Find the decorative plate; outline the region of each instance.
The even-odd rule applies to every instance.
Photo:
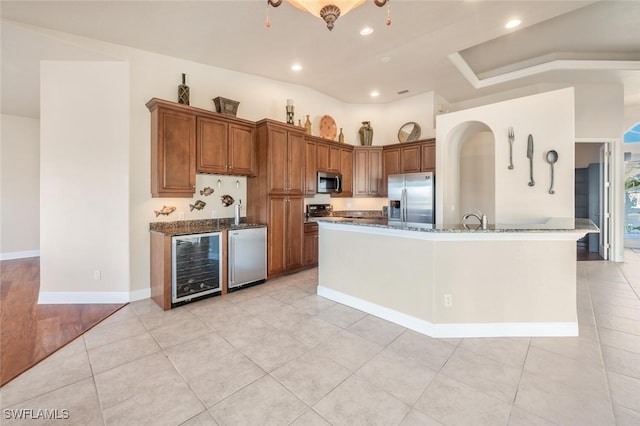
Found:
[[[336,123],[332,117],[328,115],[325,115],[321,117],[319,124],[319,133],[320,137],[326,138],[331,140],[335,140],[336,135],[337,131]]]
[[[400,143],[406,142],[410,142],[415,141],[419,139],[421,134],[421,128],[417,123],[413,122],[407,122],[401,126],[398,132],[398,138]]]

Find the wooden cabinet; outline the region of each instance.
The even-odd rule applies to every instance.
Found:
[[[348,146],[350,147],[339,148],[340,160],[340,169],[336,171],[342,174],[342,192],[337,194],[331,194],[332,197],[353,197],[353,146]]]
[[[430,143],[426,143],[421,146],[421,171],[426,172],[428,171],[435,172],[436,164],[436,152],[435,141]]]
[[[268,275],[270,276],[297,269],[303,266],[303,245],[304,205],[302,197],[272,196],[269,200],[268,235],[267,239],[268,249]]]
[[[383,150],[383,180],[382,185],[383,191],[383,195],[387,196],[387,181],[389,175],[401,173],[401,152],[400,147],[395,147],[387,149],[386,146]]]
[[[304,224],[304,254],[303,262],[305,267],[309,267],[314,266],[318,264],[318,223],[309,222]]]
[[[337,173],[340,171],[341,163],[341,153],[340,148],[333,143],[321,141],[316,141],[316,171],[325,172],[332,172]]]
[[[201,173],[243,175],[249,176],[254,175],[255,169],[254,126],[235,123],[222,119],[207,117],[197,117],[197,161],[196,172]]]
[[[268,172],[268,192],[271,194],[293,194],[302,195],[304,186],[303,181],[305,158],[305,148],[304,137],[302,133],[289,131],[282,126],[274,125],[268,125],[267,134],[268,144],[267,159],[269,165]]]
[[[421,171],[421,145],[410,145],[408,146],[401,146],[401,173],[415,173]]]
[[[383,147],[356,147],[353,153],[354,157],[353,168],[354,172],[353,197],[364,196],[372,197],[381,196],[383,190],[382,183],[382,179],[383,175],[382,170],[382,161]]]
[[[305,182],[304,191],[305,195],[311,195],[316,194],[317,190],[317,170],[316,166],[317,162],[317,151],[316,142],[309,140],[305,137]]]
[[[188,198],[192,197],[195,191],[196,127],[196,117],[171,103],[158,100],[154,98],[146,104],[151,113],[151,192],[153,197],[177,197]]]
[[[247,179],[247,221],[267,224],[267,239],[268,243],[267,260],[268,277],[290,272],[303,268],[304,203],[303,194],[305,187],[305,155],[310,146],[305,143],[304,129],[270,120],[262,120],[256,124],[256,175]]]

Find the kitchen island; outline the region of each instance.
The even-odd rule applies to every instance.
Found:
[[[355,308],[433,337],[546,336],[578,336],[576,301],[576,241],[588,232],[598,232],[598,228],[588,219],[550,220],[543,224],[490,226],[486,230],[460,225],[437,225],[411,228],[387,225],[383,219],[316,218],[319,225],[319,276],[318,295]]]

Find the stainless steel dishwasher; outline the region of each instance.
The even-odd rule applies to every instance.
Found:
[[[266,242],[266,227],[254,228],[231,230],[228,233],[228,289],[233,289],[241,286],[263,282],[265,281],[267,275]]]

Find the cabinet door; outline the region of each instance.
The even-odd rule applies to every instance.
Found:
[[[326,172],[330,172],[329,161],[330,163],[329,145],[326,143],[318,142],[316,145],[316,163],[317,171]]]
[[[288,137],[287,187],[286,185],[287,193],[291,194],[302,195],[304,192],[304,184],[305,176],[304,172],[305,166],[305,143],[303,134],[289,132]]]
[[[233,174],[251,176],[255,176],[255,152],[254,131],[252,127],[233,124],[229,124],[228,137],[228,171]]]
[[[316,164],[316,143],[311,141],[305,140],[305,184],[304,193],[307,195],[311,195],[316,194],[317,189],[316,187],[317,183]]]
[[[387,195],[387,180],[389,175],[401,173],[400,151],[400,147],[395,148],[387,149],[383,149],[383,179],[382,181],[383,195]]]
[[[421,171],[425,172],[430,171],[435,171],[435,164],[436,160],[435,151],[435,144],[431,143],[422,145],[421,156]]]
[[[340,149],[340,153],[341,165],[339,170],[336,170],[341,173],[342,177],[342,192],[337,196],[346,197],[353,197],[353,151],[345,149]]]
[[[288,185],[287,180],[288,150],[289,143],[286,131],[279,128],[269,128],[268,145],[268,173],[268,183],[269,193],[276,193],[286,194],[286,189]]]
[[[401,150],[401,167],[402,173],[409,173],[420,172],[421,168],[421,154],[420,145],[412,145],[414,146],[402,147]]]
[[[368,194],[372,196],[377,196],[381,195],[383,190],[382,185],[382,149],[373,149],[368,151],[368,162],[367,166],[368,174]]]
[[[196,169],[198,173],[212,173],[222,174],[228,172],[228,154],[227,150],[228,144],[228,126],[226,122],[205,118],[197,117],[197,165]]]
[[[314,223],[304,223],[304,266],[310,266],[318,264],[318,225]]]
[[[268,226],[268,245],[268,276],[284,272],[285,269],[286,249],[287,240],[286,237],[286,197],[269,197],[269,203]]]
[[[196,125],[196,119],[194,115],[159,108],[152,112],[152,164],[151,191],[153,197],[192,197],[195,191]]]
[[[369,152],[364,149],[356,149],[354,152],[354,196],[365,196],[369,194],[369,172],[368,168],[369,156]]]
[[[342,152],[343,150],[336,146],[330,145],[329,148],[329,172],[333,172],[337,173],[341,172],[342,166]]]
[[[303,250],[304,228],[304,201],[302,197],[287,197],[286,206],[286,220],[285,224],[286,234],[286,255],[285,268],[287,271],[299,268],[303,266]]]

